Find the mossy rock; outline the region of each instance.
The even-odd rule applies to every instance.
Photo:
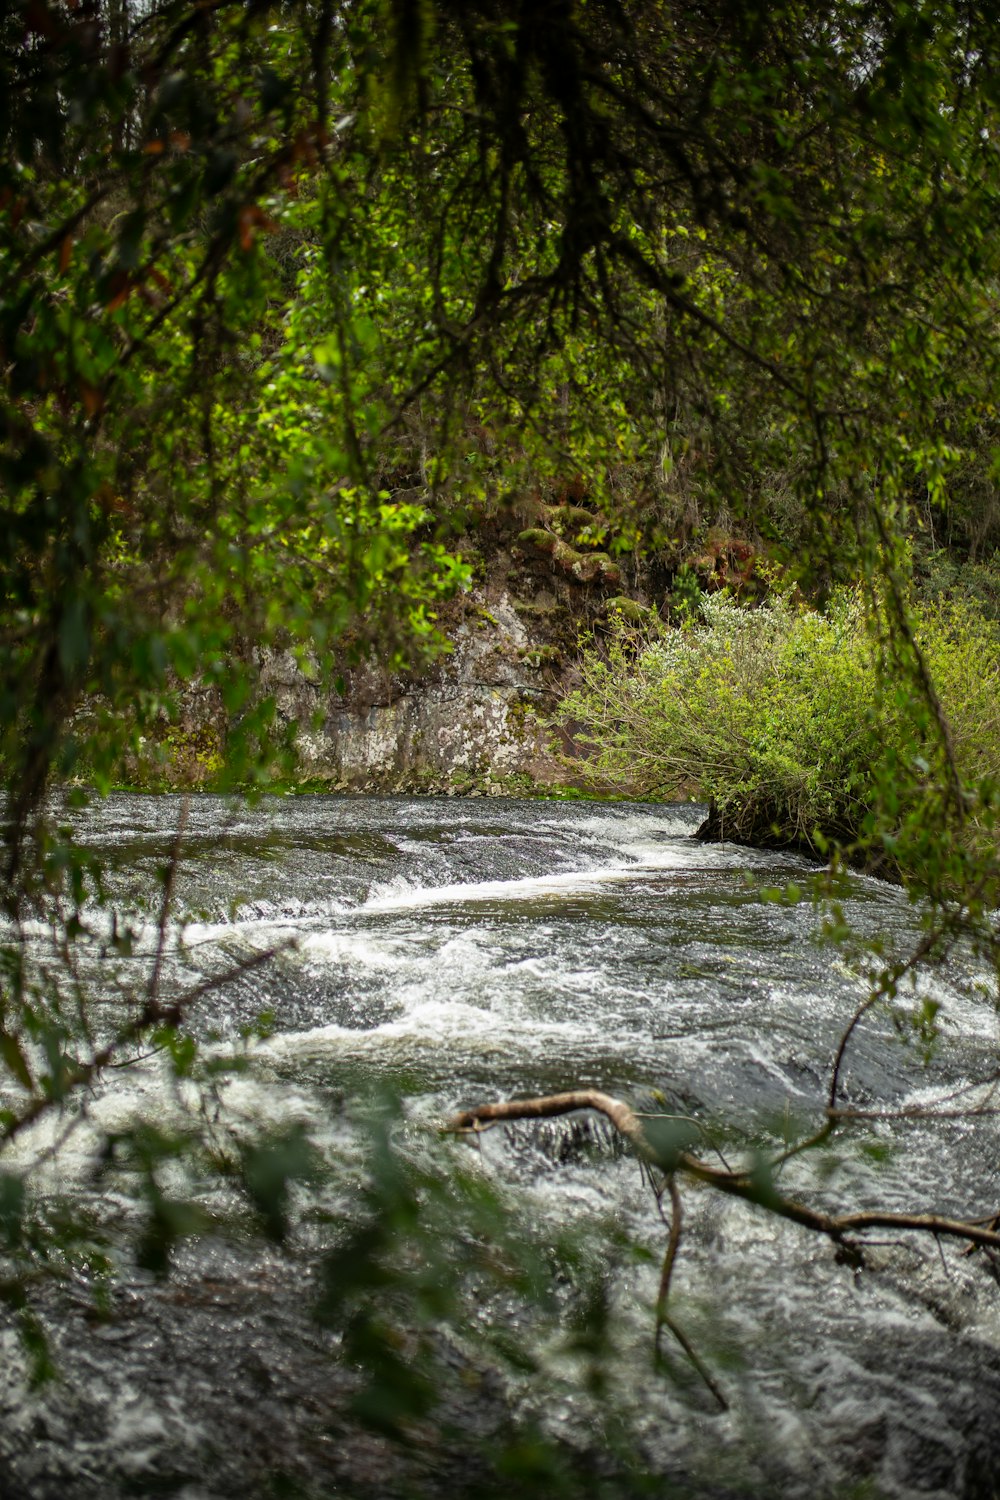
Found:
[[[553,505],[546,507],[549,523],[574,534],[586,527],[602,526],[601,519],[594,513],[577,505],[568,504],[564,505]]]
[[[563,651],[556,645],[540,645],[526,649],[520,653],[520,658],[527,666],[538,669],[549,666],[554,667],[563,665]]]
[[[582,555],[552,532],[539,528],[531,528],[519,534],[518,540],[521,545],[529,547],[550,557],[553,563],[563,571],[570,574],[575,563]]]
[[[576,559],[571,565],[570,572],[579,582],[590,583],[598,580],[612,584],[620,584],[622,580],[622,571],[606,552],[587,554],[577,554]]]
[[[622,580],[621,570],[606,552],[582,553],[550,532],[539,528],[531,528],[519,534],[518,543],[549,556],[553,564],[570,577],[580,582],[591,583],[600,580],[607,583],[620,584]]]
[[[528,547],[552,556],[561,544],[560,540],[555,534],[542,528],[529,528],[518,534],[518,543],[522,546]]]
[[[649,623],[657,618],[655,610],[627,596],[613,596],[606,601],[606,608],[608,613],[618,613],[627,623],[638,626]]]

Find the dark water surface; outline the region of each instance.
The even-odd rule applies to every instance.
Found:
[[[401,1091],[412,1137],[457,1108],[485,1099],[591,1085],[722,1126],[722,1139],[761,1138],[821,1118],[833,1049],[865,986],[833,949],[818,944],[812,903],[763,904],[751,884],[803,883],[811,867],[797,857],[694,842],[695,808],[488,800],[301,797],[246,810],[206,796],[191,801],[163,989],[176,995],[266,949],[292,943],[269,964],[203,996],[190,1021],[210,1049],[225,1050],[267,1011],[273,1034],[250,1047],[246,1072],[218,1083],[219,1128],[247,1131],[298,1120],[329,1159],[342,1161],[344,1205],[361,1170],[339,1110],[342,1099],[383,1083]],[[984,1498],[1000,1492],[1000,1293],[984,1257],[916,1240],[881,1244],[857,1274],[802,1230],[692,1188],[673,1304],[731,1400],[723,1414],[674,1349],[674,1379],[651,1369],[651,1311],[665,1235],[647,1184],[604,1134],[561,1122],[488,1134],[478,1157],[454,1147],[541,1227],[606,1227],[652,1253],[616,1271],[610,1401],[629,1419],[643,1463],[691,1494]],[[343,1415],[350,1375],[309,1315],[321,1231],[313,1220],[285,1254],[214,1240],[187,1245],[168,1284],[126,1274],[109,1320],[95,1323],[82,1285],[51,1311],[63,1381],[36,1397],[25,1392],[23,1355],[7,1331],[0,1387],[0,1495],[83,1499],[150,1492],[198,1500],[234,1495],[471,1495],[460,1460],[432,1447],[403,1467]],[[784,1185],[819,1204],[983,1215],[1000,1203],[997,1125],[988,1120],[875,1126],[840,1152],[790,1163]],[[886,1015],[860,1028],[846,1071],[846,1098],[857,1106],[911,1104],[980,1077],[996,1064],[997,1014],[984,976],[960,962],[920,976],[920,992],[939,1003],[943,1041],[927,1068]],[[139,907],[135,958],[111,964],[95,938],[88,971],[110,1014],[150,967],[158,877],[180,814],[177,798],[118,796],[75,816],[81,839],[104,854],[114,895]],[[547,1333],[536,1350],[541,1376],[486,1374],[453,1420],[475,1432],[500,1408],[536,1414],[543,1427],[584,1453],[595,1442],[594,1409],[572,1395],[572,1362]],[[41,1179],[48,1192],[84,1191],[99,1134],[143,1115],[165,1120],[188,1106],[155,1057],[105,1086]],[[900,890],[856,876],[845,909],[855,927],[904,952],[916,919]],[[97,1205],[111,1227],[134,1212],[126,1186]],[[47,1143],[44,1131],[21,1148],[26,1163]],[[227,1211],[223,1186],[210,1209]]]

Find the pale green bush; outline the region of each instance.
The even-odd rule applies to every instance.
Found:
[[[746,608],[721,595],[704,599],[702,622],[681,630],[656,629],[642,634],[619,624],[606,646],[585,652],[579,686],[562,704],[560,719],[590,751],[586,773],[595,785],[636,796],[666,798],[696,796],[711,804],[714,832],[754,843],[802,844],[823,851],[829,844],[878,846],[897,860],[904,822],[913,814],[945,749],[937,720],[921,691],[912,653],[905,661],[883,658],[878,621],[857,594],[841,591],[823,614],[780,598],[760,608]],[[1000,768],[1000,627],[963,605],[924,609],[917,618],[915,636],[949,721],[955,758],[972,807],[988,808]]]

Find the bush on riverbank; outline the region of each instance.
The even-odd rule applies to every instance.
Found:
[[[636,796],[668,799],[694,795],[712,804],[711,832],[742,842],[803,845],[822,853],[832,840],[877,862],[909,867],[920,861],[913,840],[923,799],[940,795],[940,760],[947,752],[935,715],[902,676],[908,665],[885,655],[868,610],[857,593],[843,591],[822,614],[779,598],[760,608],[745,608],[722,596],[704,598],[702,622],[685,629],[638,632],[620,624],[604,649],[592,648],[584,655],[579,688],[561,705],[560,721],[577,725],[577,738],[593,750],[587,773],[595,785]],[[924,607],[916,617],[915,638],[949,724],[954,757],[972,812],[970,827],[981,829],[990,821],[994,785],[1000,777],[1000,627],[964,603]]]

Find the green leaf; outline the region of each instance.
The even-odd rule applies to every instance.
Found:
[[[0,1035],[0,1056],[8,1069],[25,1089],[29,1091],[33,1090],[34,1084],[30,1068],[20,1041],[6,1030],[1,1030]]]

